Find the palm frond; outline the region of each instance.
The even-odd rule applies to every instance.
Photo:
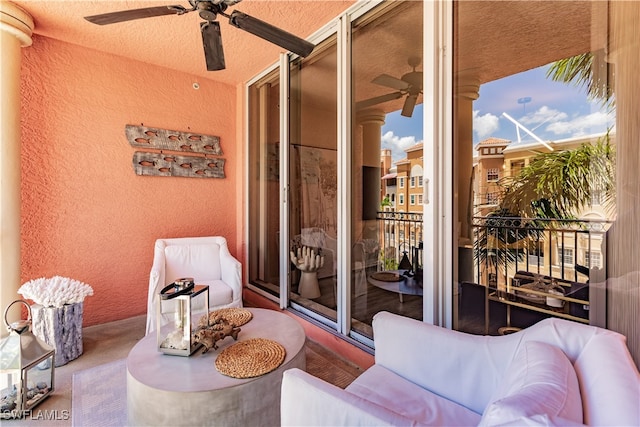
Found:
[[[578,210],[589,205],[595,192],[602,191],[610,204],[615,203],[615,155],[608,134],[593,144],[584,144],[575,149],[550,152],[535,156],[529,164],[521,170],[519,175],[502,183],[504,189],[501,207],[507,211],[531,218],[537,217],[546,218],[571,219]]]
[[[579,87],[586,87],[587,93],[590,98],[601,100],[604,105],[611,109],[615,107],[614,93],[613,88],[613,69],[606,59],[605,51],[602,49],[596,51],[582,54],[556,61],[549,68],[546,75],[554,81],[568,83],[572,83]]]

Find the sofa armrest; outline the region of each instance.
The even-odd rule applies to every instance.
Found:
[[[473,335],[451,330],[387,312],[379,312],[373,318],[373,330],[375,349],[375,362],[423,388],[462,405],[481,415],[511,360],[521,339],[521,335],[515,334],[497,337]]]
[[[284,372],[282,382],[281,405],[281,426],[339,426],[356,425],[395,426],[418,425],[415,421],[359,397],[296,368]]]

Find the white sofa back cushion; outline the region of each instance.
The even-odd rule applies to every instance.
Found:
[[[574,363],[579,380],[584,404],[584,423],[589,425],[630,426],[640,426],[640,375],[626,347],[624,340],[618,339],[616,335],[602,333],[596,335],[586,344],[584,349]]]
[[[543,414],[552,418],[561,418],[577,423],[582,423],[583,417],[583,411],[578,378],[571,362],[560,348],[546,343],[535,341],[526,341],[520,346],[501,383],[492,395],[491,402],[484,412],[480,425],[485,426],[493,426],[512,422],[523,417],[531,417],[539,414]]]
[[[165,280],[169,283],[173,283],[176,279],[184,277],[193,277],[195,281],[212,280],[221,280],[220,251],[220,247],[217,243],[199,244],[200,245],[169,245],[165,247],[165,268],[166,266]]]

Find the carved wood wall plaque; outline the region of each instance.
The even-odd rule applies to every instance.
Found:
[[[223,154],[220,144],[220,138],[216,136],[207,135],[177,131],[131,125],[125,125],[125,132],[128,140],[131,145],[136,148],[144,148],[174,151],[192,153],[200,153],[216,155],[221,155]]]
[[[144,152],[136,151],[133,156],[133,167],[137,175],[158,176],[196,177],[199,178],[225,178],[224,167],[225,159],[217,158],[208,158],[196,156],[185,156],[166,153]]]

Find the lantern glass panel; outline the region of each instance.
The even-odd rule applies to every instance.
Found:
[[[0,376],[1,414],[3,418],[14,418],[18,409],[18,391],[20,387],[20,383],[21,379],[19,370],[12,370],[4,372],[4,370]]]
[[[159,350],[166,354],[182,356],[189,356],[199,348],[201,344],[194,343],[193,334],[198,325],[198,318],[203,315],[195,316],[194,308],[200,308],[204,307],[204,313],[208,313],[209,309],[209,287],[205,285],[196,285],[191,292],[166,299],[159,298],[158,313],[157,337]],[[162,327],[161,323],[162,318],[167,324]]]
[[[53,368],[54,364],[53,353],[38,363],[25,370],[25,380],[26,388],[23,390],[24,394],[25,409],[29,409],[37,404],[53,390]]]

